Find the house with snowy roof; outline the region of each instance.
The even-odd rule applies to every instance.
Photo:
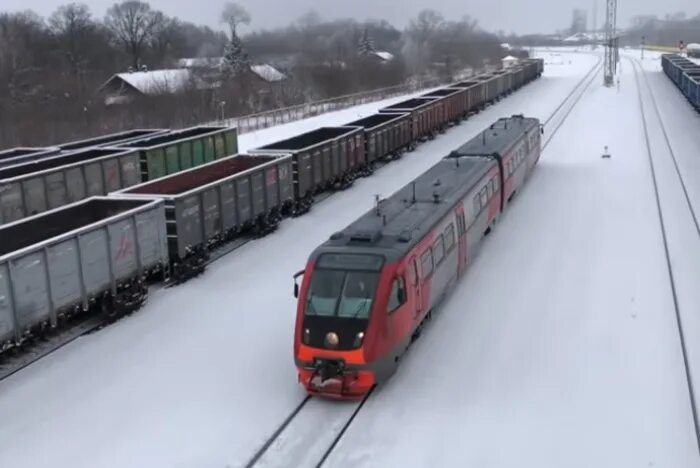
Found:
[[[189,89],[205,89],[214,87],[214,84],[206,82],[187,69],[166,69],[149,71],[144,69],[140,71],[131,71],[115,74],[100,87],[97,91],[105,95],[105,104],[109,105],[129,102],[138,96],[154,96],[181,93]]]

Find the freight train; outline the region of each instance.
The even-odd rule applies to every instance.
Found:
[[[294,293],[298,300],[294,340],[294,354],[299,380],[309,394],[341,399],[363,398],[376,384],[386,381],[395,371],[402,356],[420,334],[423,326],[446,296],[456,285],[474,259],[482,242],[514,196],[524,185],[540,158],[542,128],[538,120],[520,115],[500,119],[388,198],[377,202],[376,206],[313,251],[303,271],[294,276]],[[303,280],[300,287],[296,279],[301,276]]]
[[[124,136],[129,141],[109,142],[105,146],[69,147],[72,152],[55,154],[0,169],[22,173],[0,188],[0,200],[10,213],[0,231],[0,348],[16,346],[38,330],[53,330],[65,322],[66,317],[80,313],[126,314],[138,308],[146,298],[148,281],[182,282],[204,271],[212,248],[248,232],[261,236],[273,231],[282,218],[306,213],[320,194],[349,187],[357,177],[370,175],[376,166],[400,157],[403,153],[542,75],[542,59],[529,59],[503,73],[479,76],[379,110],[376,114],[336,127],[323,127],[237,155],[236,129],[193,129],[176,132],[149,130],[153,134]],[[31,164],[42,167],[40,173],[25,169]],[[56,165],[64,157],[69,165]],[[127,164],[114,159],[124,157]]]
[[[681,91],[694,108],[700,112],[700,65],[676,54],[662,54],[662,67],[665,73]]]

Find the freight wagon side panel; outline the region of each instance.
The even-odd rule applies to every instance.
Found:
[[[25,329],[49,319],[51,311],[48,300],[48,293],[46,264],[41,251],[35,251],[22,256],[13,261],[12,277],[13,289],[15,293],[15,309],[20,330]]]
[[[115,191],[121,189],[121,172],[119,163],[118,159],[114,158],[115,159],[108,159],[101,162],[103,167],[105,182],[105,188],[107,193]]]
[[[21,183],[17,182],[4,183],[0,183],[0,222],[7,223],[17,220],[24,216],[23,195],[22,190],[23,188]]]
[[[46,192],[48,200],[48,208],[51,209],[62,206],[68,203],[66,183],[64,176],[64,172],[60,171],[51,173],[44,176],[44,180],[46,184]]]
[[[237,128],[230,128],[224,132],[225,141],[226,145],[226,150],[227,155],[232,155],[238,153],[238,149]]]
[[[228,155],[226,146],[225,137],[223,133],[218,133],[213,136],[214,140],[215,147],[216,159],[222,158]]]
[[[194,139],[191,144],[192,158],[193,163],[196,167],[205,163],[204,144],[201,139]]]
[[[90,295],[95,294],[110,287],[111,279],[109,257],[107,230],[102,228],[82,234],[79,239],[79,247],[83,270],[84,281],[86,294]]]
[[[175,203],[174,209],[175,225],[177,228],[177,232],[169,231],[171,244],[176,239],[176,248],[177,253],[180,258],[185,258],[187,254],[187,248],[194,245],[198,245],[204,242],[203,225],[204,221],[200,206],[201,193],[178,199]],[[175,248],[172,244],[170,248]]]
[[[280,191],[280,205],[286,201],[290,201],[294,199],[294,191],[292,171],[292,165],[293,163],[291,158],[287,158],[284,160],[280,161],[277,166],[278,172],[278,180]]]
[[[293,155],[293,174],[297,193],[294,195],[298,198],[303,198],[306,194],[310,192],[313,185],[314,173],[313,161],[310,153],[304,152]]]
[[[14,337],[14,331],[15,327],[14,320],[12,298],[12,293],[10,289],[10,285],[8,265],[7,263],[0,263],[0,344],[8,341]]]
[[[126,188],[140,183],[141,181],[139,158],[138,152],[134,152],[119,157],[119,161],[121,173],[121,184],[120,188]],[[107,192],[103,192],[105,195]]]
[[[130,277],[138,270],[137,257],[137,249],[136,238],[132,219],[128,218],[111,224],[107,226],[110,236],[110,251],[115,279],[118,280]]]
[[[251,191],[253,214],[254,218],[265,213],[265,192],[264,173],[258,170],[250,174]]]
[[[163,148],[156,148],[145,151],[145,161],[146,169],[142,168],[143,181],[152,180],[165,176],[167,173],[165,158],[165,153]]]
[[[141,265],[145,267],[153,267],[160,264],[165,266],[168,262],[167,243],[167,238],[164,231],[165,217],[163,205],[157,208],[139,213],[135,216],[138,235],[139,252],[141,257]]]
[[[243,224],[247,223],[253,219],[253,211],[251,197],[251,186],[249,177],[241,177],[236,180],[236,196],[238,204],[238,211],[239,223]]]
[[[102,195],[106,193],[104,189],[104,181],[101,166],[98,161],[97,163],[87,164],[84,167],[85,175],[87,184],[86,187],[87,197]],[[137,169],[138,171],[138,164]]]
[[[218,192],[218,188],[215,186],[200,193],[199,196],[201,197],[203,213],[204,234],[205,238],[203,240],[214,238],[222,234],[221,209]]]
[[[187,140],[179,144],[178,150],[180,158],[181,166],[182,170],[188,169],[194,167],[192,153],[191,149],[192,145],[191,141]]]
[[[214,161],[216,158],[216,154],[214,141],[212,136],[206,136],[201,140],[203,141],[205,161],[208,162]]]
[[[51,246],[47,248],[47,256],[51,290],[50,291],[54,310],[61,309],[69,305],[79,302],[82,296],[81,281],[81,275],[78,251],[77,238],[71,238],[67,240]]]
[[[267,167],[264,171],[266,205],[266,209],[270,210],[276,207],[280,206],[279,193],[279,189],[278,168],[273,165],[272,167]]]
[[[332,154],[332,145],[325,144],[322,148],[321,153],[321,157],[320,161],[322,168],[322,177],[319,183],[322,183],[329,180],[333,177],[334,173],[333,161]],[[337,150],[333,153],[337,154]]]
[[[235,181],[228,181],[220,185],[221,209],[222,229],[227,230],[231,229],[237,226],[239,222],[238,219],[235,191]]]
[[[76,167],[74,168],[70,168],[65,171],[67,193],[69,202],[75,202],[84,199],[86,196],[86,191],[84,174],[81,167]]]
[[[352,144],[350,146],[351,151],[354,151],[356,155],[356,160],[358,165],[363,165],[367,164],[367,157],[364,151],[364,141],[365,133],[361,130],[354,134],[354,148]]]

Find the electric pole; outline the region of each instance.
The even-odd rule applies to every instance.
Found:
[[[605,34],[605,47],[604,70],[604,85],[608,87],[614,85],[614,78],[616,71],[616,66],[618,58],[618,43],[616,35],[616,24],[617,0],[607,0]]]
[[[641,53],[641,59],[644,60],[645,41],[645,36],[642,36]]]

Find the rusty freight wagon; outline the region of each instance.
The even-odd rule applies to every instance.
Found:
[[[310,210],[314,195],[338,186],[344,188],[350,186],[357,176],[368,171],[368,163],[365,152],[364,133],[360,127],[322,127],[315,130],[283,140],[249,151],[250,154],[277,155],[292,154],[292,161],[295,205],[292,212],[297,215]]]
[[[203,271],[212,246],[231,239],[248,228],[253,228],[257,234],[266,234],[275,228],[288,208],[292,205],[294,198],[292,171],[292,156],[246,155],[228,157],[185,171],[113,193],[111,197],[135,199],[158,199],[164,201],[172,275],[175,280],[180,281],[191,277]]]
[[[61,323],[61,319],[76,312],[122,314],[138,308],[145,300],[147,289],[144,280],[147,275],[156,272],[167,273],[168,259],[163,205],[161,201],[117,200],[100,197],[94,197],[75,204],[43,213],[0,227],[0,349],[21,343],[28,332],[40,330],[46,325],[54,327]]]
[[[384,114],[374,114],[364,118],[345,124],[348,127],[360,127],[364,129],[365,152],[368,163],[373,164],[378,161],[390,157],[398,158],[400,154],[406,150],[412,150],[415,146],[411,132],[410,114],[406,113],[388,113]]]
[[[121,144],[116,147],[135,150],[139,153],[140,162],[141,181],[151,180],[195,167],[238,152],[237,131],[235,127],[198,126],[181,130],[160,134],[147,138]]]
[[[452,123],[457,123],[468,116],[469,102],[469,96],[467,90],[463,88],[458,88],[449,87],[431,91],[420,96],[422,97],[435,98],[443,101],[443,124]]]
[[[4,224],[90,197],[99,195],[140,183],[139,154],[130,150],[110,148],[91,148],[82,151],[50,157],[22,164],[0,168],[0,224]]]
[[[443,103],[438,98],[412,98],[383,108],[378,111],[380,113],[409,113],[411,116],[412,137],[414,141],[430,139],[434,138],[439,130]]]

